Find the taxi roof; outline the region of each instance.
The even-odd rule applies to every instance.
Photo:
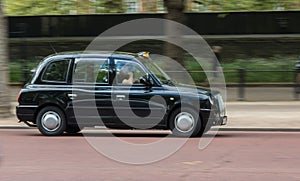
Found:
[[[61,58],[95,58],[99,57],[104,58],[110,58],[108,57],[115,58],[120,58],[128,60],[141,56],[141,52],[139,53],[120,52],[99,51],[98,51],[75,51],[71,52],[63,52],[50,55],[44,59]]]

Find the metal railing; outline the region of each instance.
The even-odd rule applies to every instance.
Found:
[[[295,100],[299,100],[300,88],[300,70],[297,69],[293,70],[254,70],[238,69],[236,70],[225,70],[223,71],[224,75],[233,73],[237,74],[236,78],[237,76],[236,82],[226,82],[226,86],[229,87],[234,87],[238,88],[238,100],[242,101],[245,100],[246,88],[249,87],[293,87],[294,89],[294,96]],[[247,74],[249,74],[250,73],[270,73],[275,74],[280,73],[285,74],[292,73],[293,75],[293,81],[285,82],[251,82],[247,81]],[[19,85],[21,86],[27,83],[31,73],[28,69],[27,67],[24,67],[21,72],[10,72],[10,74],[19,74],[20,76],[20,80],[16,82],[14,82],[15,85]],[[215,71],[214,71],[192,70],[194,71],[188,71],[188,73],[213,73],[217,71]],[[175,73],[187,73],[183,71],[165,71],[170,74]],[[197,85],[206,86],[208,85],[198,82]]]
[[[297,69],[293,70],[254,70],[239,69],[235,70],[224,70],[223,73],[224,75],[233,73],[237,74],[237,78],[235,82],[226,82],[226,86],[229,87],[234,87],[238,88],[238,100],[241,101],[245,100],[246,96],[246,88],[249,87],[292,87],[294,88],[294,92],[293,92],[295,100],[299,100],[300,88],[300,70]],[[247,74],[249,74],[250,73],[266,73],[275,74],[280,73],[284,75],[285,74],[292,73],[293,75],[289,82],[253,82],[247,81]],[[187,72],[191,73],[213,73],[217,72],[215,71],[192,70]],[[184,71],[167,71],[167,73],[184,73]],[[205,84],[198,83],[198,85],[203,86],[208,86]]]
[[[239,79],[238,85],[237,87],[239,88],[238,93],[238,100],[242,100],[241,101],[245,100],[245,88],[247,87],[251,87],[255,86],[257,87],[259,86],[264,87],[268,86],[269,87],[295,87],[294,91],[295,99],[298,99],[298,95],[299,93],[296,88],[299,86],[299,83],[296,78],[297,72],[296,70],[254,70],[238,69],[237,71]],[[285,82],[286,83],[280,82],[281,83],[275,82],[268,83],[264,82],[257,82],[254,84],[247,83],[246,79],[247,75],[247,73],[276,73],[293,73],[295,74],[294,79],[294,81],[289,83]]]

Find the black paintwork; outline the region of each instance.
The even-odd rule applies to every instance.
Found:
[[[143,129],[150,128],[168,129],[168,119],[171,113],[174,109],[183,105],[193,108],[198,111],[205,125],[210,122],[210,125],[217,124],[221,124],[220,121],[214,121],[209,120],[209,116],[212,111],[215,119],[219,119],[218,104],[213,95],[214,93],[204,89],[198,89],[196,94],[190,94],[193,90],[190,88],[163,84],[138,60],[137,55],[120,53],[111,54],[103,53],[87,53],[73,52],[69,53],[57,54],[47,57],[41,62],[31,80],[21,91],[18,98],[19,104],[16,111],[18,119],[27,123],[35,124],[35,120],[39,110],[47,106],[55,106],[60,108],[65,114],[68,125],[75,124],[82,126],[87,126],[104,125],[108,127],[119,128],[126,128],[130,127]],[[106,85],[72,84],[72,79],[74,67],[74,61],[79,58],[105,58],[109,60],[109,79]],[[127,60],[136,62],[142,66],[148,74],[152,82],[151,85],[140,84],[131,86],[126,86],[114,85],[113,80],[116,74],[115,59]],[[69,60],[69,66],[66,80],[62,82],[55,82],[43,81],[41,78],[47,66],[52,62],[61,59]],[[77,94],[74,99],[70,98],[69,94]]]

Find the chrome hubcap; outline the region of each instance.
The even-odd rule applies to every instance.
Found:
[[[186,133],[192,130],[193,128],[195,123],[194,118],[190,113],[186,112],[182,112],[178,114],[175,118],[175,126],[177,130],[183,133]]]
[[[42,121],[41,119],[42,126],[45,130],[50,131],[54,131],[58,129],[60,127],[61,123],[61,119],[60,116],[55,112],[53,111],[49,111],[45,113],[44,114],[42,117]]]

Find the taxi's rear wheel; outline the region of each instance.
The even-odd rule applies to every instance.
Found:
[[[64,113],[58,108],[53,106],[49,106],[40,110],[36,118],[36,123],[39,130],[43,135],[48,136],[58,136],[63,134],[63,133],[66,129],[66,121]]]
[[[173,136],[184,137],[188,137],[201,136],[203,133],[201,118],[197,112],[190,108],[178,108],[172,112],[170,116],[169,123],[169,127],[172,132]]]

